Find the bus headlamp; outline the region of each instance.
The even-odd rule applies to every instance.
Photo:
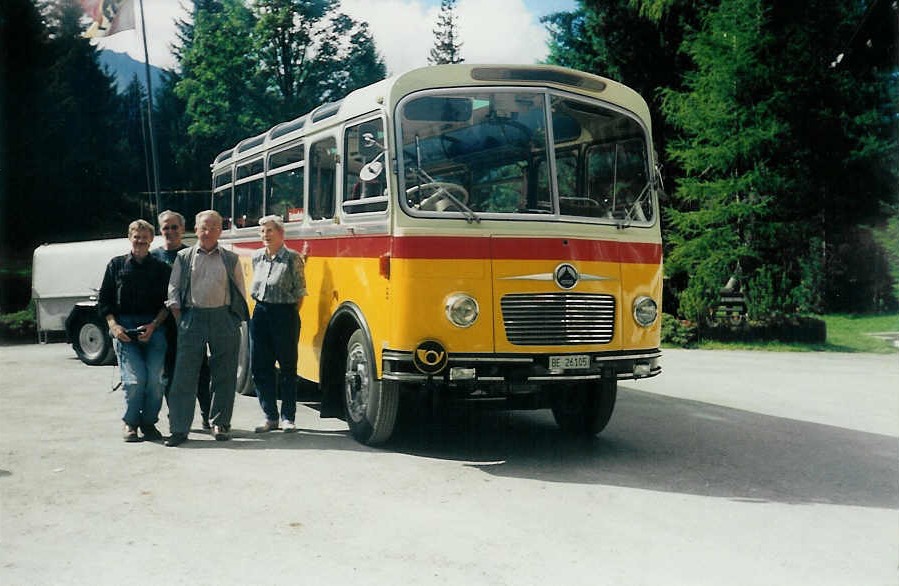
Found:
[[[642,296],[635,299],[633,307],[633,313],[635,321],[641,326],[646,327],[650,326],[657,319],[658,313],[658,308],[656,302],[651,298],[646,296]]]
[[[446,315],[450,322],[459,327],[465,328],[470,326],[477,320],[479,313],[479,307],[475,299],[469,295],[465,294],[453,294],[447,298],[445,307]]]

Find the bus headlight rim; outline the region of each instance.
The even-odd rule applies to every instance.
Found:
[[[445,308],[447,319],[454,325],[461,328],[467,328],[473,325],[477,321],[479,314],[479,306],[475,298],[470,295],[463,293],[456,293],[451,295],[446,299]]]
[[[658,316],[658,305],[651,297],[645,296],[640,296],[634,300],[633,309],[633,316],[636,323],[643,327],[649,327],[655,322]]]

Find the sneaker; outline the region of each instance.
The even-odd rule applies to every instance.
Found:
[[[230,434],[229,427],[221,425],[214,425],[212,430],[213,436],[216,441],[226,441],[231,439]]]
[[[286,433],[290,433],[298,431],[294,422],[290,420],[285,420],[280,423],[285,434]]]
[[[188,438],[187,434],[183,433],[172,433],[169,438],[165,442],[165,446],[171,447],[175,447],[180,445],[184,443]]]
[[[140,427],[144,439],[150,441],[156,441],[160,440],[164,437],[155,426],[151,424],[142,424]]]
[[[124,441],[129,443],[136,442],[140,441],[137,431],[137,427],[131,425],[125,424],[124,428],[123,437]]]
[[[263,433],[268,432],[279,429],[279,422],[276,420],[266,420],[264,423],[256,427],[255,430],[256,433]]]

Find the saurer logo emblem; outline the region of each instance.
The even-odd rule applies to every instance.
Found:
[[[563,263],[556,268],[554,272],[555,283],[562,289],[572,289],[578,282],[579,278],[579,274],[576,268],[570,264],[566,263]]]

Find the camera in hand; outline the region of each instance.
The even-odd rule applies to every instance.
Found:
[[[134,328],[126,329],[125,334],[132,340],[136,340],[145,332],[145,328],[141,327],[137,327],[139,328]]]

